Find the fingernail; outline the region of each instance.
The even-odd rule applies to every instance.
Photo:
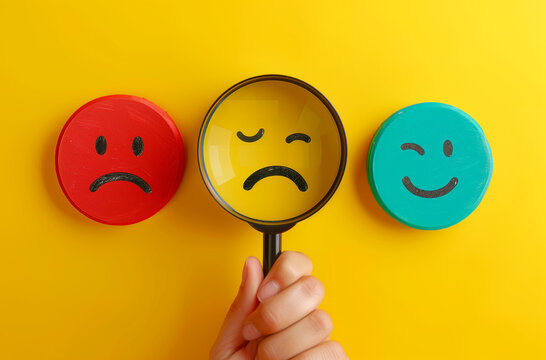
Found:
[[[273,280],[269,281],[269,282],[262,286],[258,292],[257,296],[260,302],[262,302],[268,298],[269,298],[278,293],[280,288],[277,282]]]
[[[252,340],[259,338],[261,334],[252,323],[249,323],[244,326],[242,330],[242,334],[245,339],[249,341]]]
[[[243,287],[245,284],[247,276],[247,268],[248,258],[245,262],[243,270],[242,277],[241,287]]]

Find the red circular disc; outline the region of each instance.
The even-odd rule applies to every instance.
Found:
[[[150,217],[158,211],[169,201],[176,191],[183,175],[185,164],[185,152],[183,142],[176,125],[166,112],[146,99],[125,95],[114,95],[95,99],[84,105],[75,112],[66,123],[59,137],[56,152],[56,170],[60,185],[70,202],[82,213],[92,219],[102,223],[120,225],[136,223]]]

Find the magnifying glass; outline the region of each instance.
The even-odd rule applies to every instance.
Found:
[[[247,79],[231,87],[218,98],[208,111],[201,127],[198,144],[198,163],[203,180],[210,193],[225,210],[263,233],[264,248],[263,257],[264,275],[268,272],[281,252],[281,233],[318,211],[333,195],[343,176],[347,154],[346,136],[339,116],[328,100],[314,87],[296,78],[280,75],[264,75]]]

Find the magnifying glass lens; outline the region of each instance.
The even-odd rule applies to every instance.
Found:
[[[250,83],[224,95],[211,110],[203,125],[200,146],[200,161],[206,184],[220,204],[234,215],[251,223],[276,225],[295,222],[324,200],[338,179],[340,169],[344,163],[343,148],[339,125],[329,104],[307,89],[292,82],[276,80],[267,80]]]

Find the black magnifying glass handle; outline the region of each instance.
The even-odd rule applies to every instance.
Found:
[[[268,274],[274,263],[281,253],[281,233],[263,233],[263,269],[264,277]]]

